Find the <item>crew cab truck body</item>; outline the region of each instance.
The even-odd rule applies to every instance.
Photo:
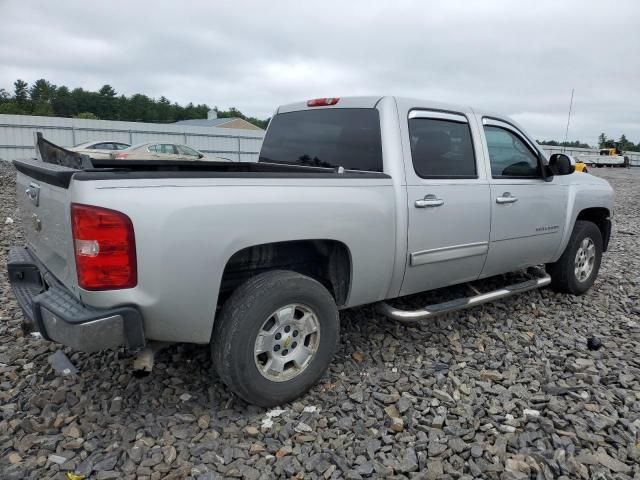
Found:
[[[38,145],[44,161],[17,161],[17,193],[28,244],[11,250],[8,267],[11,281],[30,327],[38,329],[44,337],[86,351],[123,346],[135,351],[151,341],[211,343],[214,364],[222,380],[241,397],[259,405],[276,405],[304,393],[326,371],[339,337],[339,309],[377,302],[381,312],[400,321],[420,321],[435,313],[454,310],[550,283],[560,290],[579,295],[592,285],[610,236],[613,192],[607,182],[587,174],[575,175],[567,157],[558,153],[549,160],[519,125],[508,118],[464,107],[396,97],[358,97],[314,100],[279,107],[268,128],[259,163],[234,164],[209,162],[193,165],[111,160],[99,163],[68,162],[55,146]],[[384,300],[485,278],[544,264],[548,271],[531,280],[477,296],[410,311],[393,308]]]

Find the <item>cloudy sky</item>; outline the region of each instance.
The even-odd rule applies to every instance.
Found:
[[[0,87],[11,91],[16,77],[31,82],[43,77],[55,84],[95,89],[107,83],[123,94],[143,93],[157,98],[162,95],[180,103],[205,103],[223,108],[235,106],[248,115],[267,118],[278,104],[315,97],[378,94],[409,96],[470,105],[511,115],[539,139],[563,139],[571,88],[575,88],[574,110],[568,138],[595,144],[601,130],[616,138],[624,132],[631,141],[640,142],[640,2],[636,0],[608,2],[580,1],[372,1],[211,1],[148,2],[140,1],[58,1],[0,0]]]

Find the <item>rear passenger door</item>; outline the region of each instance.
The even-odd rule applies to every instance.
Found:
[[[146,149],[148,153],[148,158],[153,159],[159,159],[161,155],[161,145],[159,144],[151,144],[153,145],[149,145]],[[144,156],[147,157],[147,155]]]
[[[161,144],[160,146],[161,154],[161,158],[169,160],[179,160],[182,158],[178,154],[177,147],[173,144]]]
[[[542,174],[543,162],[542,155],[528,137],[516,127],[508,122],[493,118],[484,117],[480,119],[484,132],[485,146],[490,166],[491,202],[492,213],[490,249],[486,264],[481,277],[487,277],[550,261],[560,245],[564,227],[564,219],[567,193],[565,187],[555,177],[546,182]]]
[[[181,158],[177,156],[177,151],[174,144],[155,144],[148,147],[148,151],[149,151],[153,159],[166,160],[178,160]]]
[[[469,121],[471,113],[438,111],[423,109],[411,109],[407,115],[408,129],[403,133],[405,137],[405,162],[408,202],[408,255],[401,296],[432,289],[473,280],[480,275],[488,250],[490,218],[489,187],[482,161],[480,143],[473,140],[479,137],[476,123]]]
[[[91,146],[91,148],[87,150],[91,158],[98,159],[108,159],[110,156],[110,152],[114,150],[112,142],[103,142],[101,143],[97,143]]]

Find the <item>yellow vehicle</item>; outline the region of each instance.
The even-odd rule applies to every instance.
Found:
[[[621,155],[622,153],[619,149],[614,147],[615,148],[604,148],[600,149],[599,154],[601,155],[608,156],[612,156]]]
[[[588,173],[587,166],[586,164],[582,162],[576,161],[575,166],[575,172],[579,172]]]
[[[588,173],[587,166],[587,164],[579,160],[578,159],[578,158],[574,156],[570,156],[570,157],[573,161],[575,165],[575,170],[573,171],[577,172]]]

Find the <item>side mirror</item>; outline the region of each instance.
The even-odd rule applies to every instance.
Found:
[[[549,166],[551,170],[554,175],[568,175],[574,173],[575,169],[575,162],[572,158],[567,155],[559,153],[555,153],[557,154],[552,154],[549,160]]]
[[[198,156],[199,160],[200,159],[204,158],[204,154],[200,153]]]

